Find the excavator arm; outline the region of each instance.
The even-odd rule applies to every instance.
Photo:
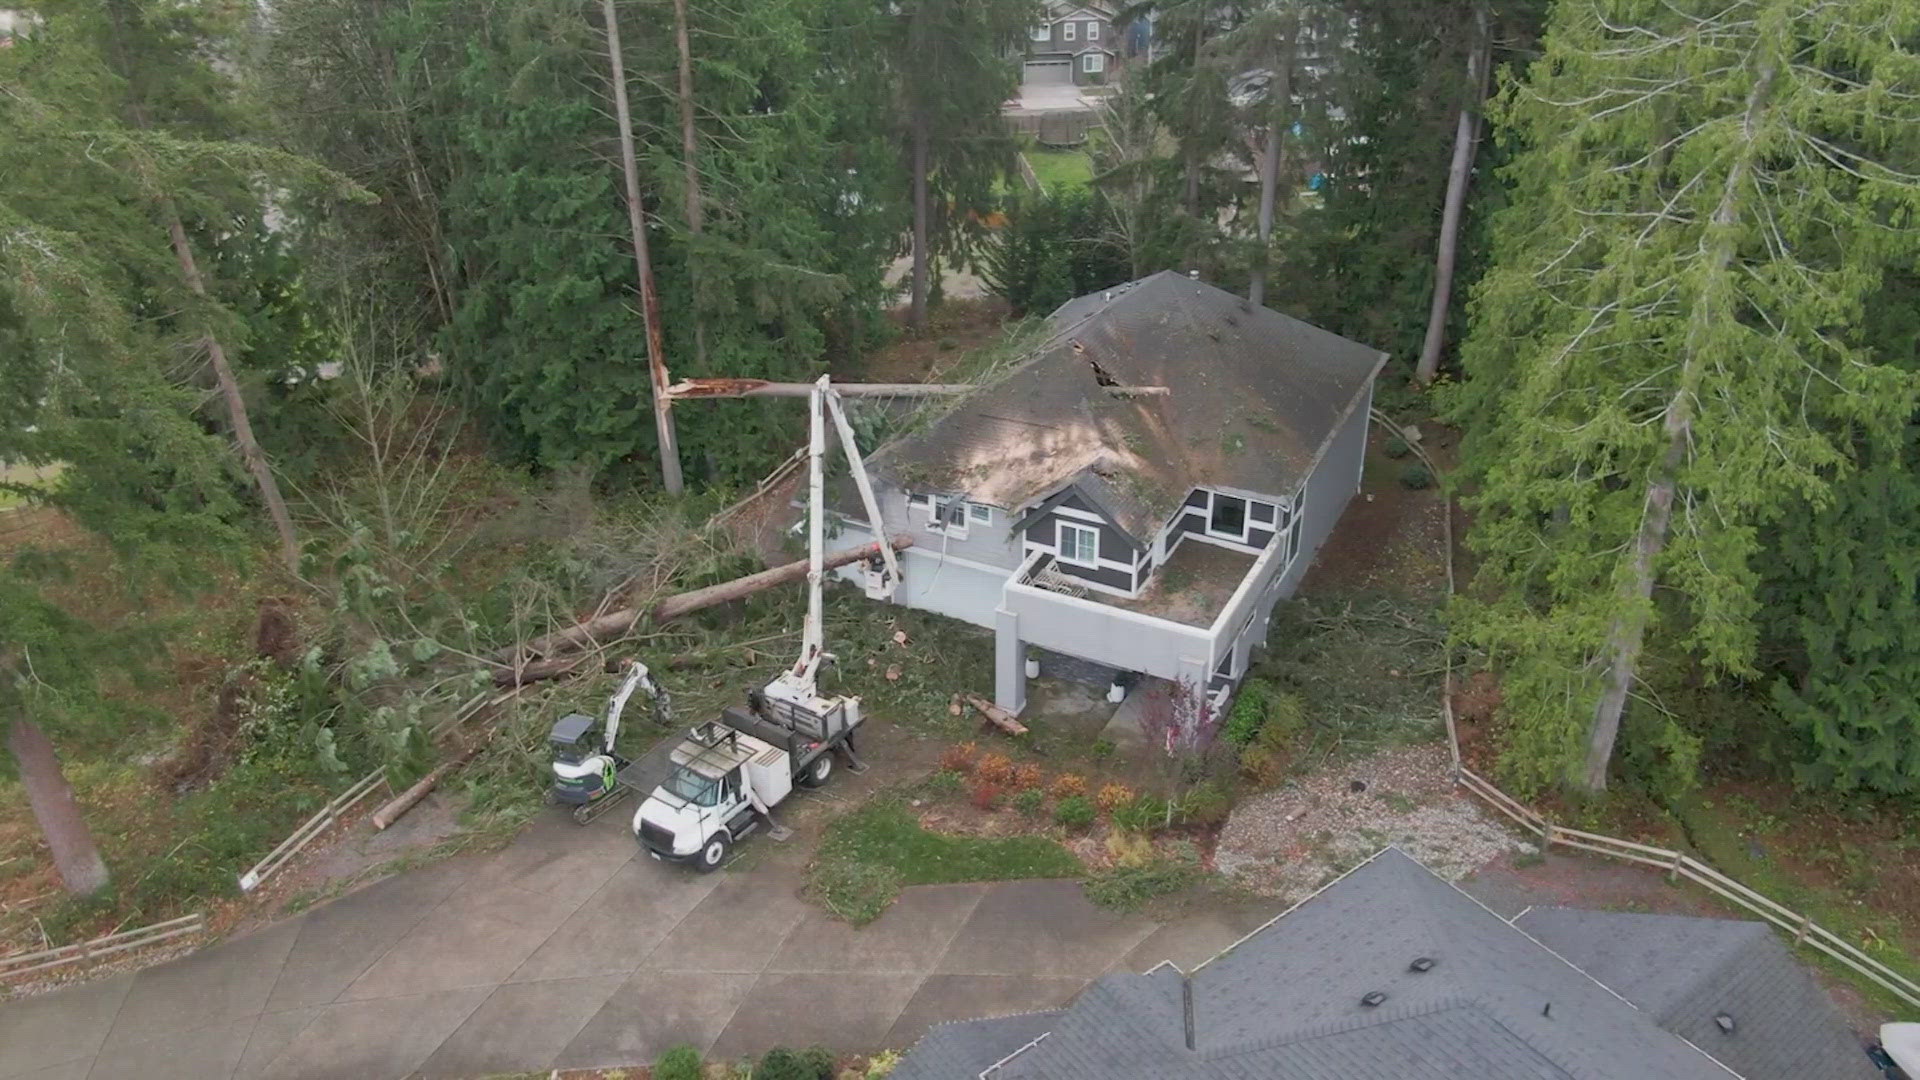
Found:
[[[610,699],[604,723],[605,749],[610,756],[614,753],[620,721],[628,700],[636,689],[644,690],[651,702],[654,719],[663,727],[671,725],[671,696],[651,676],[648,668],[638,659],[629,659],[624,669],[624,679]]]

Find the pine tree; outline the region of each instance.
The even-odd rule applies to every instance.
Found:
[[[1826,505],[1851,459],[1846,427],[1884,436],[1912,415],[1913,379],[1866,356],[1855,328],[1886,267],[1920,252],[1920,190],[1911,141],[1920,129],[1920,69],[1913,52],[1920,8],[1881,0],[1848,0],[1809,7],[1783,0],[1647,5],[1620,0],[1574,0],[1554,8],[1543,56],[1525,84],[1509,86],[1493,112],[1501,131],[1525,147],[1507,172],[1517,190],[1496,226],[1495,265],[1479,287],[1463,357],[1470,381],[1451,406],[1466,424],[1480,577],[1461,629],[1501,664],[1513,735],[1506,766],[1529,785],[1560,779],[1584,793],[1602,790],[1641,654],[1650,646],[1692,656],[1709,671],[1751,672],[1756,636],[1755,558],[1760,530],[1785,516]]]
[[[1017,87],[1017,53],[1037,15],[1031,0],[909,0],[895,7],[896,27],[889,60],[897,83],[900,119],[909,179],[912,220],[909,322],[917,330],[926,326],[932,260],[963,257],[977,228],[975,217],[989,209],[997,182],[1012,174],[1014,144],[1000,117],[1001,106]]]

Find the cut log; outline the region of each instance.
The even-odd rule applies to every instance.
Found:
[[[990,723],[1011,735],[1025,735],[1030,730],[1009,712],[977,696],[969,695],[965,700]]]
[[[805,578],[809,562],[803,559],[733,580],[666,598],[645,614],[651,622],[658,623],[751,594],[776,585]],[[510,664],[516,652],[531,658],[547,657],[626,633],[643,615],[639,608],[623,608],[589,619],[568,628],[533,639],[517,650],[510,650],[498,659]],[[822,564],[828,570],[879,555],[878,542],[828,555]],[[896,551],[912,546],[912,538],[903,534],[894,536],[891,542]]]
[[[374,830],[384,830],[434,790],[446,774],[463,765],[477,755],[486,740],[481,740],[458,756],[437,766],[424,777],[384,805],[373,814],[371,819]]]
[[[517,667],[503,667],[494,671],[493,682],[496,687],[511,688],[560,677],[570,674],[587,664],[590,657],[581,657],[533,661]]]

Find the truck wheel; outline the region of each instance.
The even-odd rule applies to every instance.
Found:
[[[701,872],[711,872],[717,870],[726,860],[730,844],[725,834],[717,834],[708,840],[694,860],[697,867]]]
[[[803,785],[816,788],[824,785],[831,776],[833,769],[833,761],[830,752],[823,752],[808,765],[800,778]]]

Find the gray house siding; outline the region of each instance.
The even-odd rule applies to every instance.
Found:
[[[964,537],[929,527],[927,510],[917,506],[909,506],[907,492],[883,482],[876,485],[876,499],[889,529],[911,535],[917,548],[940,552],[1010,571],[1018,566],[1023,554],[1019,544],[1013,542],[1010,533],[1012,518],[1002,509],[992,507],[992,523],[970,521]]]
[[[1256,585],[1262,598],[1247,622],[1237,631],[1230,648],[1232,678],[1236,681],[1247,671],[1253,649],[1265,643],[1274,606],[1294,593],[1324,541],[1328,538],[1351,497],[1358,490],[1364,461],[1371,389],[1342,424],[1308,481],[1296,512],[1301,515],[1299,546],[1290,561],[1284,551],[1275,559],[1270,577]]]
[[[928,611],[992,629],[1003,586],[1012,571],[1003,568],[983,565],[949,554],[943,554],[937,547],[912,547],[898,553],[903,579],[891,602],[905,606]],[[829,548],[835,550],[871,542],[871,534],[864,528],[847,525]],[[865,567],[857,563],[833,571],[840,579],[864,587]]]

